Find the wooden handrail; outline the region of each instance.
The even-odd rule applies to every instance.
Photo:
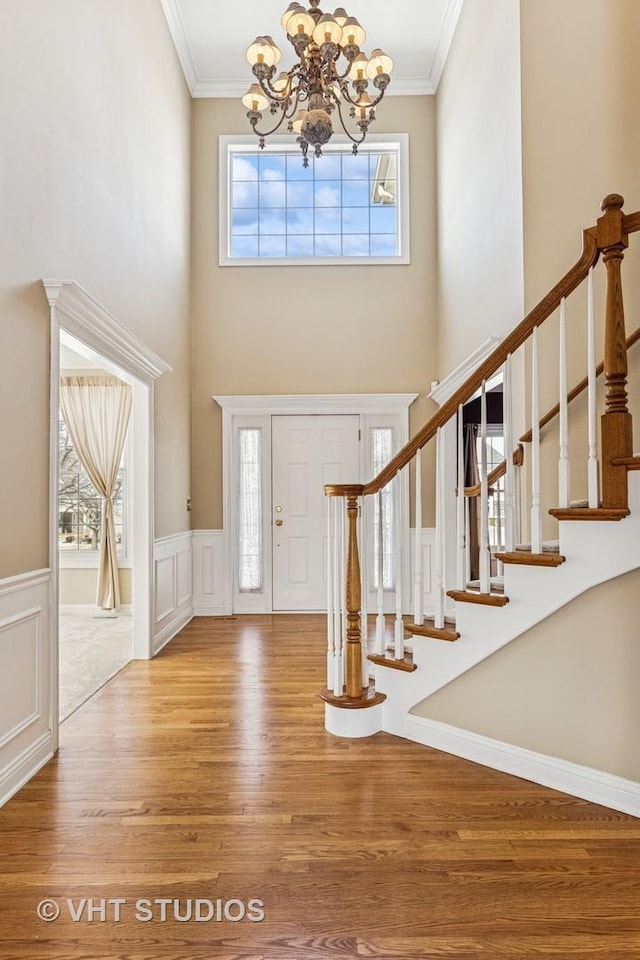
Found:
[[[599,254],[596,226],[583,230],[583,247],[581,257],[568,272],[530,312],[520,323],[496,348],[491,354],[425,425],[392,459],[380,473],[362,488],[363,495],[372,495],[384,488],[397,473],[410,462],[419,450],[436,435],[438,429],[446,424],[457,412],[459,406],[467,401],[503,364],[508,356],[525,343],[535,328],[544,322],[559,306],[562,299],[569,296],[586,278],[590,269],[598,262]],[[325,487],[325,495],[330,496],[347,496],[353,485],[332,485]],[[637,220],[640,228],[640,212]]]
[[[567,402],[570,403],[586,389],[588,385],[588,377],[585,377],[567,394]],[[558,403],[540,419],[539,425],[541,429],[549,423],[559,413],[560,407]],[[640,338],[640,326],[626,339],[626,349],[629,350]],[[530,428],[520,439],[520,443],[529,443],[532,439],[532,431]],[[600,376],[604,369],[604,362],[600,362],[596,368],[596,376]]]
[[[488,474],[487,479],[487,483],[489,488],[505,475],[507,470],[507,460],[505,459]],[[472,497],[479,496],[481,492],[481,482],[463,489],[465,497]],[[524,459],[523,447],[519,444],[517,448],[513,451],[513,464],[516,466],[521,466]]]

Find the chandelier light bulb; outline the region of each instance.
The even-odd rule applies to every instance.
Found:
[[[362,51],[353,61],[349,74],[350,79],[355,82],[365,80],[367,79],[367,75],[368,57]]]
[[[278,77],[271,81],[271,85],[274,90],[279,93],[284,93],[287,89],[289,85],[290,81],[289,74],[283,71],[278,76]]]
[[[247,50],[246,55],[248,61],[251,66],[258,64],[263,64],[269,67],[276,63],[276,53],[273,46],[269,43],[265,37],[257,37]]]
[[[298,5],[286,22],[286,31],[291,38],[297,34],[304,34],[310,38],[313,34],[315,26],[315,21],[307,12],[303,6]]]
[[[274,64],[277,65],[280,61],[282,57],[282,53],[271,36],[265,35],[264,39],[274,52],[275,56]]]
[[[252,84],[242,99],[243,104],[251,111],[260,112],[267,109],[269,103],[268,99],[262,90],[259,84]]]
[[[369,79],[373,79],[380,74],[385,74],[389,75],[393,69],[393,62],[391,58],[385,54],[383,50],[376,48],[371,54],[367,68],[367,75]]]
[[[286,25],[289,18],[294,11],[298,9],[299,5],[298,0],[293,0],[289,5],[283,14],[280,21],[282,28],[286,31]]]
[[[366,42],[366,33],[359,22],[355,17],[349,17],[342,25],[342,45],[355,45],[360,47]]]
[[[343,7],[338,7],[334,12],[333,17],[340,26],[344,28],[344,23],[349,19],[348,15],[346,11]]]
[[[313,32],[313,41],[320,46],[324,43],[329,43],[340,44],[342,37],[342,28],[330,14],[325,14],[319,20]]]

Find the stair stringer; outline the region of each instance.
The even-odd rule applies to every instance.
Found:
[[[456,603],[456,628],[461,635],[454,644],[416,636],[412,638],[413,658],[418,670],[410,674],[376,666],[375,681],[376,689],[388,697],[383,705],[383,730],[407,738],[406,721],[412,708],[592,587],[640,567],[640,473],[629,474],[630,515],[622,521],[559,521],[560,553],[566,557],[566,562],[555,568],[504,565],[505,594],[510,602],[501,608],[462,603]]]

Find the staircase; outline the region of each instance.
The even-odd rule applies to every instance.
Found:
[[[325,486],[329,504],[327,686],[322,692],[327,730],[340,736],[363,737],[381,730],[409,737],[407,720],[413,707],[591,587],[640,567],[640,459],[632,453],[632,420],[626,400],[627,351],[640,336],[639,330],[626,340],[620,267],[630,235],[640,230],[640,213],[624,215],[622,197],[610,194],[602,203],[603,216],[584,232],[581,258],[370,484]],[[435,491],[436,520],[433,611],[424,611],[420,548],[415,549],[412,622],[403,617],[401,563],[396,570],[396,604],[392,635],[388,637],[382,582],[383,526],[382,491],[389,486],[399,504],[401,472],[415,464],[415,528],[422,529],[422,452],[432,440],[436,446]],[[567,340],[565,312],[569,296],[584,283],[587,288],[586,340],[588,348],[588,376],[570,391],[567,387]],[[374,631],[369,630],[369,611],[362,609],[363,579],[360,558],[370,556],[366,526],[358,521],[365,498],[378,497],[376,539],[378,600]],[[537,329],[558,313],[558,347],[556,356],[543,359],[559,370],[559,402],[542,418],[539,409],[540,355]],[[503,374],[505,451],[514,451],[491,473],[487,467],[486,391],[488,382]],[[543,539],[543,486],[541,474],[541,432],[552,420],[558,424],[557,488],[546,512],[558,522],[555,539]],[[513,357],[524,348],[530,361],[531,429],[516,443],[513,434]],[[465,487],[463,444],[463,405],[479,393],[481,406],[479,484]],[[584,391],[588,402],[588,439],[584,456],[569,463],[569,404]],[[604,361],[596,366],[594,270],[600,259],[606,271]],[[504,544],[491,550],[489,530],[489,501],[496,483],[504,483]],[[471,578],[471,498],[478,500],[479,577]],[[583,472],[588,495],[584,501],[570,501],[570,475]],[[604,374],[605,397],[598,431],[596,378]],[[401,533],[396,529],[396,555],[402,555]],[[453,469],[457,480],[454,490],[449,482]]]

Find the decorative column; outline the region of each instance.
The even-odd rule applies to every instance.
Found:
[[[626,385],[628,369],[621,273],[621,265],[628,242],[622,213],[623,197],[612,193],[602,201],[603,216],[597,221],[597,241],[607,273],[604,362],[605,396],[605,412],[601,418],[602,454],[602,507],[628,509],[628,496],[627,473],[625,466],[613,465],[613,459],[632,456],[633,449],[632,432],[632,417],[628,410]]]

